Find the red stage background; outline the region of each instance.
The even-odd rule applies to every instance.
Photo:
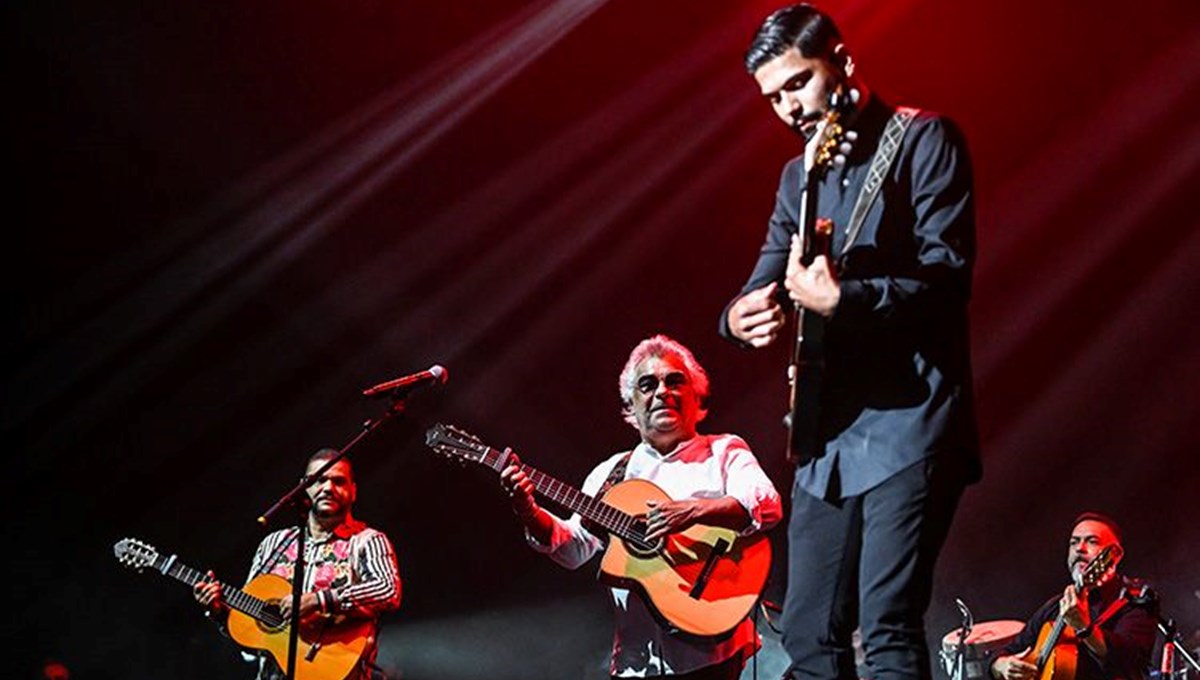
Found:
[[[404,678],[602,677],[610,629],[606,606],[589,569],[568,574],[527,549],[491,475],[446,464],[420,444],[425,426],[455,422],[566,480],[579,481],[598,459],[635,441],[620,417],[615,378],[631,346],[660,331],[694,348],[715,385],[707,430],[743,433],[782,489],[791,482],[782,460],[783,348],[746,354],[716,337],[717,316],[753,264],[782,164],[800,148],[759,98],[740,61],[753,27],[777,2],[566,0],[416,3],[381,0],[306,3],[267,1],[231,3],[7,3],[5,26],[16,72],[10,97],[10,233],[4,291],[12,322],[4,343],[3,437],[12,463],[6,632],[23,672],[49,655],[64,659],[79,677],[249,677],[230,644],[207,626],[184,587],[121,569],[111,557],[112,542],[133,535],[238,581],[261,534],[253,521],[296,477],[309,452],[348,440],[382,406],[356,397],[365,386],[441,362],[452,375],[446,388],[417,395],[405,417],[355,453],[361,481],[358,515],[392,535],[399,552],[406,599],[383,633],[381,661]],[[1129,571],[1151,580],[1186,634],[1200,626],[1199,532],[1200,358],[1200,233],[1194,193],[1200,185],[1200,5],[1194,2],[846,1],[824,3],[841,24],[864,77],[890,101],[946,112],[966,129],[977,172],[980,244],[971,322],[986,478],[967,492],[942,560],[928,627],[932,644],[957,624],[956,596],[982,620],[1022,618],[1064,583],[1068,521],[1084,508],[1109,512],[1126,526]]]

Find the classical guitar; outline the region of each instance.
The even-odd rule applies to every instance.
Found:
[[[638,591],[659,619],[672,628],[690,635],[705,637],[725,635],[746,618],[759,598],[769,571],[771,556],[769,541],[761,534],[745,537],[730,529],[697,524],[652,542],[645,539],[647,500],[671,500],[659,487],[645,480],[628,480],[615,484],[600,498],[594,498],[525,464],[520,465],[540,496],[600,527],[610,535],[600,566],[600,577],[605,583]],[[426,442],[433,450],[453,459],[478,463],[500,473],[509,463],[513,452],[489,447],[470,434],[453,427],[439,424],[427,431]]]
[[[1074,680],[1078,652],[1074,632],[1070,630],[1060,612],[1053,623],[1046,622],[1040,630],[1037,642],[1030,653],[1024,660],[1037,666],[1037,680]],[[1087,590],[1099,583],[1113,563],[1115,546],[1110,545],[1097,554],[1082,573],[1077,589],[1080,598],[1086,597]]]
[[[242,589],[222,583],[223,598],[230,609],[228,628],[230,636],[242,646],[271,653],[281,668],[286,668],[290,626],[280,612],[279,603],[292,594],[291,584],[285,579],[273,574],[263,574],[254,578]],[[372,639],[374,629],[371,621],[330,619],[329,625],[301,626],[300,646],[297,650],[295,680],[343,680],[353,669]],[[175,555],[164,557],[153,547],[136,539],[126,538],[114,544],[114,554],[120,563],[139,571],[150,567],[190,586],[209,579],[205,574],[178,561]]]
[[[818,434],[820,395],[824,371],[824,341],[825,321],[819,314],[809,313],[799,304],[795,304],[793,316],[795,338],[791,360],[788,369],[789,391],[789,409],[783,420],[789,431],[787,457],[793,463],[801,462],[819,455],[821,445]],[[833,221],[816,215],[817,195],[821,181],[830,166],[844,157],[853,135],[847,135],[841,124],[841,118],[854,108],[849,98],[839,90],[831,95],[829,110],[823,115],[824,124],[820,129],[821,137],[811,142],[817,145],[812,167],[807,170],[805,187],[800,197],[798,233],[801,238],[802,250],[801,263],[809,267],[817,256],[825,256],[833,268],[832,247]]]

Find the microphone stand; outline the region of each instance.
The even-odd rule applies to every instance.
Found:
[[[293,569],[287,667],[285,671],[287,680],[294,680],[295,676],[297,650],[299,645],[300,603],[303,592],[307,527],[310,503],[307,493],[307,488],[322,478],[325,472],[342,459],[361,441],[403,411],[405,407],[405,390],[397,389],[391,394],[389,407],[382,416],[364,421],[361,431],[340,449],[337,454],[312,473],[303,477],[299,483],[286,493],[258,518],[258,523],[264,527],[285,508],[293,509],[297,516],[297,554]]]
[[[1160,610],[1160,602],[1156,592],[1147,585],[1142,585],[1136,592],[1132,591],[1127,594],[1127,598],[1131,605],[1140,607],[1147,611],[1155,621],[1159,630],[1165,637],[1164,647],[1169,646],[1174,647],[1174,652],[1182,656],[1194,671],[1200,674],[1200,664],[1194,656],[1189,652],[1184,644],[1180,641],[1174,619],[1163,617]],[[1169,670],[1174,676],[1174,668]]]
[[[966,641],[973,628],[973,616],[965,604],[961,599],[956,598],[955,601],[962,615],[962,625],[959,632],[956,648],[956,655],[952,677],[953,680],[965,680]]]

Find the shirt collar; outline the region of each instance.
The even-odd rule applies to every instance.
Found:
[[[315,542],[323,542],[335,539],[346,540],[365,529],[365,524],[348,515],[345,521],[335,527],[326,538],[320,539],[312,537]]]
[[[657,459],[666,460],[681,456],[683,452],[691,447],[703,437],[697,434],[690,438],[679,442],[674,449],[666,453],[661,453],[655,448],[648,443],[643,441],[637,447],[647,454]]]

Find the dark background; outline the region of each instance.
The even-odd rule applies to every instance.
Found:
[[[707,431],[743,433],[781,489],[791,482],[781,458],[785,349],[744,353],[715,336],[716,318],[754,262],[782,164],[800,148],[760,99],[739,61],[753,28],[778,3],[663,0],[437,2],[5,2],[9,76],[9,215],[6,232],[3,436],[10,459],[5,640],[18,650],[9,677],[29,677],[43,657],[63,658],[78,678],[249,677],[231,645],[206,624],[183,585],[125,570],[111,557],[112,542],[131,535],[237,582],[262,534],[253,521],[295,479],[313,449],[343,443],[384,406],[356,396],[365,386],[441,362],[451,370],[448,386],[415,396],[406,415],[354,453],[361,484],[357,514],[394,538],[406,591],[382,638],[381,661],[404,678],[602,677],[610,618],[591,566],[568,573],[526,549],[493,475],[441,461],[420,443],[432,422],[454,422],[561,478],[577,483],[599,459],[636,441],[620,418],[615,376],[639,339],[663,331],[695,349],[715,385]],[[883,2],[829,2],[868,82],[891,101],[946,112],[966,129],[977,171],[980,249],[971,322],[986,478],[968,491],[942,559],[928,628],[932,645],[958,624],[953,598],[963,597],[980,621],[1021,618],[1065,584],[1064,547],[1071,517],[1087,508],[1114,514],[1127,530],[1127,571],[1149,578],[1186,634],[1200,626],[1198,488],[1200,345],[1200,233],[1195,202],[1200,172],[1200,4],[1186,0],[1143,3],[913,0]]]

